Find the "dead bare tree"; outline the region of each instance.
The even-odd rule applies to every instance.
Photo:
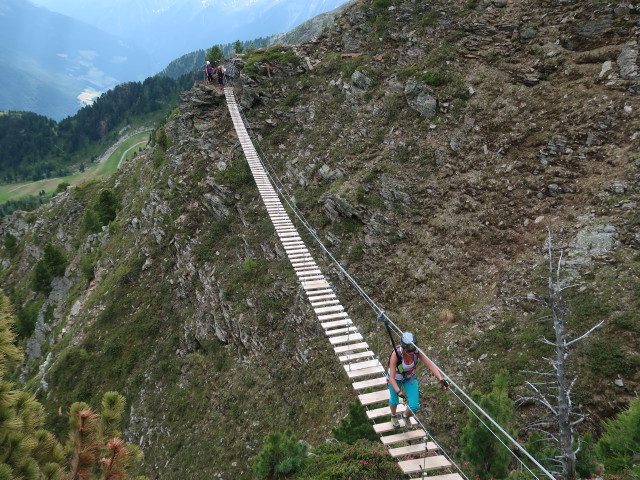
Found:
[[[540,320],[552,320],[555,337],[553,341],[542,337],[541,342],[554,347],[555,357],[544,358],[551,366],[553,370],[546,372],[526,371],[542,378],[536,382],[524,382],[533,392],[533,396],[518,398],[519,405],[533,400],[543,406],[547,415],[528,427],[544,434],[546,440],[555,446],[560,453],[550,460],[560,469],[551,469],[553,474],[561,475],[564,480],[573,480],[576,476],[576,455],[580,448],[580,444],[574,451],[574,428],[587,417],[575,409],[571,400],[572,390],[577,378],[570,380],[567,370],[567,363],[570,346],[590,335],[593,331],[603,325],[603,320],[580,336],[570,340],[567,333],[567,320],[569,308],[563,296],[563,291],[576,285],[561,285],[561,269],[563,253],[561,248],[557,262],[554,269],[554,251],[550,229],[547,240],[548,262],[548,291],[545,297],[529,296],[530,300],[540,303],[551,313]]]

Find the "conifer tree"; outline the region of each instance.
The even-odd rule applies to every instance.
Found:
[[[31,285],[32,289],[37,292],[41,291],[47,293],[51,292],[51,282],[54,277],[59,277],[64,275],[66,269],[67,263],[66,257],[61,249],[47,242],[44,248],[44,253],[42,258],[35,264]]]
[[[0,479],[11,479],[36,480],[42,478],[49,480],[61,480],[63,473],[61,463],[64,459],[61,446],[52,434],[44,430],[44,409],[30,394],[14,389],[10,382],[0,380]],[[21,355],[15,344],[15,335],[11,329],[13,321],[9,300],[0,291],[0,379],[21,360]]]
[[[259,480],[265,479],[278,480],[286,478],[286,476],[293,473],[300,468],[306,457],[306,445],[298,442],[296,438],[289,429],[282,433],[278,432],[271,432],[265,437],[262,450],[254,460],[254,473]]]
[[[358,401],[349,404],[349,414],[348,419],[342,419],[339,426],[332,430],[336,440],[350,444],[354,444],[358,439],[366,439],[372,441],[377,441],[379,437],[375,432],[366,415],[366,410]]]
[[[95,208],[98,218],[102,225],[107,225],[116,218],[117,211],[119,208],[119,203],[117,198],[111,190],[102,190]]]
[[[635,475],[637,479],[640,475],[640,399],[635,399],[624,412],[620,413],[615,419],[605,422],[605,431],[596,445],[596,455],[605,467],[606,474],[619,474],[626,471]]]
[[[211,64],[215,64],[221,59],[224,57],[223,51],[221,49],[218,45],[214,45],[208,52],[206,56],[206,60],[208,60]]]
[[[510,451],[502,445],[496,437],[503,437],[493,426],[485,426],[470,412],[468,421],[462,432],[460,440],[461,448],[457,453],[461,460],[469,461],[476,475],[483,480],[490,478],[505,478],[508,474],[508,468],[511,458]],[[492,391],[486,395],[481,395],[477,392],[472,395],[474,401],[498,423],[504,428],[513,417],[513,401],[509,398],[508,385],[508,373],[504,370],[494,376]]]
[[[99,478],[101,480],[126,480],[139,464],[142,458],[142,451],[136,445],[127,445],[120,437],[120,426],[125,404],[125,398],[116,392],[108,392],[103,395],[101,414],[95,413],[87,403],[77,402],[72,405],[70,411],[70,435],[67,449],[72,453],[71,470],[69,474],[69,480],[90,480]],[[138,477],[139,480],[145,480],[144,477]]]

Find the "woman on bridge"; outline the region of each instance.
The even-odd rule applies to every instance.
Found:
[[[410,417],[420,408],[418,382],[416,370],[419,359],[438,379],[443,390],[448,390],[448,384],[436,367],[417,346],[415,334],[406,331],[401,338],[401,344],[394,347],[390,357],[387,378],[388,387],[390,391],[390,397],[389,401],[391,413],[391,422],[394,428],[401,428],[397,412],[400,396],[408,407],[402,416],[406,427],[410,427]]]

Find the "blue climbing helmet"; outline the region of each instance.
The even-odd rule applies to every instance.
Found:
[[[402,349],[408,352],[414,352],[417,347],[417,339],[413,333],[406,331],[408,332],[404,332],[401,338],[401,343]]]

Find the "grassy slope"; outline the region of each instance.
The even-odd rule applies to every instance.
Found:
[[[148,141],[149,137],[149,132],[138,134],[130,137],[121,144],[117,149],[108,159],[101,163],[88,168],[83,172],[63,177],[49,179],[32,182],[0,185],[0,204],[10,200],[15,200],[27,196],[37,196],[43,189],[47,196],[53,194],[60,183],[66,182],[73,186],[81,184],[89,181],[100,179],[113,174],[121,163],[131,158],[137,150],[144,147]]]

